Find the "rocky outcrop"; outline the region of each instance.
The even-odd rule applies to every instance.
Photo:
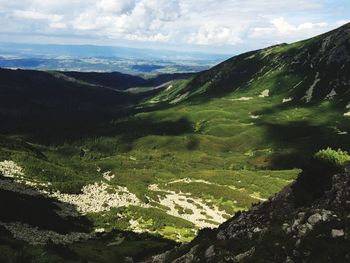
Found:
[[[296,195],[293,189],[297,183],[293,183],[285,188],[278,194],[271,198],[266,202],[253,206],[249,211],[238,214],[215,230],[204,230],[199,233],[198,237],[188,244],[176,248],[161,255],[156,256],[145,261],[149,263],[164,262],[286,262],[290,263],[297,262],[350,262],[350,165],[348,165],[344,172],[333,176],[331,187],[324,192],[322,196],[315,199],[311,204],[300,206],[296,201]]]

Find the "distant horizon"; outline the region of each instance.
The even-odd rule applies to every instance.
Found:
[[[46,70],[72,71],[91,72],[120,72],[128,74],[159,74],[172,73],[195,72],[206,70],[215,65],[233,56],[235,54],[217,54],[206,52],[175,51],[159,49],[126,47],[120,46],[85,45],[30,43],[12,43],[0,42],[0,68],[6,68],[15,69],[19,68],[23,69]]]
[[[210,50],[206,51],[196,50],[185,51],[185,50],[172,49],[168,47],[161,48],[152,46],[132,46],[124,45],[120,44],[120,45],[105,44],[73,43],[66,43],[68,44],[62,43],[45,43],[17,42],[13,41],[9,42],[0,40],[0,45],[24,45],[47,46],[65,46],[70,47],[68,46],[77,47],[88,47],[111,48],[121,48],[139,50],[145,50],[160,51],[177,53],[190,54],[216,55],[219,56],[234,56],[238,54],[239,53],[232,53],[227,51],[226,53],[215,52],[211,52]]]

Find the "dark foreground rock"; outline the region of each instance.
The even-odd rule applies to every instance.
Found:
[[[332,181],[330,187],[324,191],[322,195],[302,206],[298,201],[301,193],[297,190],[300,186],[300,180],[288,186],[275,196],[271,198],[267,202],[253,206],[249,211],[238,214],[214,230],[203,230],[191,243],[180,246],[163,254],[155,256],[143,262],[151,263],[170,262],[174,263],[193,262],[282,262],[288,263],[307,262],[350,262],[350,165],[343,172],[332,176]],[[315,176],[315,186],[317,180],[317,176]]]

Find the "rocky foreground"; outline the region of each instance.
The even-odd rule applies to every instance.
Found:
[[[250,211],[238,214],[215,230],[202,230],[196,239],[190,243],[176,248],[163,254],[152,257],[144,262],[150,263],[167,262],[177,263],[192,262],[283,262],[287,263],[308,262],[350,262],[350,165],[348,165],[343,172],[330,177],[329,184],[323,192],[313,195],[309,195],[313,190],[312,185],[308,185],[305,192],[300,191],[304,184],[314,181],[314,188],[320,189],[320,181],[323,185],[322,178],[316,176],[310,180],[299,180],[283,189],[280,193],[263,203],[254,206]],[[300,200],[304,202],[300,206]],[[305,196],[309,196],[306,201]]]

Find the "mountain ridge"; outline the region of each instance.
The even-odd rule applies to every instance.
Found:
[[[221,96],[237,89],[249,89],[250,84],[250,80],[262,78],[274,71],[279,71],[285,75],[293,75],[299,79],[292,83],[286,83],[287,87],[282,87],[274,91],[275,93],[288,92],[298,101],[304,97],[306,102],[309,102],[307,92],[316,79],[320,78],[321,82],[315,84],[325,86],[319,90],[314,99],[315,101],[319,101],[323,99],[328,95],[334,94],[333,90],[340,95],[346,95],[342,89],[347,85],[349,81],[346,77],[349,70],[348,55],[349,57],[349,46],[350,24],[348,23],[334,30],[315,37],[290,44],[281,44],[241,54],[233,57],[217,65],[210,69],[199,73],[180,91],[179,94],[187,94],[186,98],[199,96],[206,97],[214,97]],[[321,75],[316,76],[315,68],[319,70]],[[337,80],[337,83],[328,83],[333,80]],[[330,70],[325,70],[329,67],[333,68]],[[325,55],[329,56],[327,58],[323,57]],[[293,91],[293,87],[298,89]]]

